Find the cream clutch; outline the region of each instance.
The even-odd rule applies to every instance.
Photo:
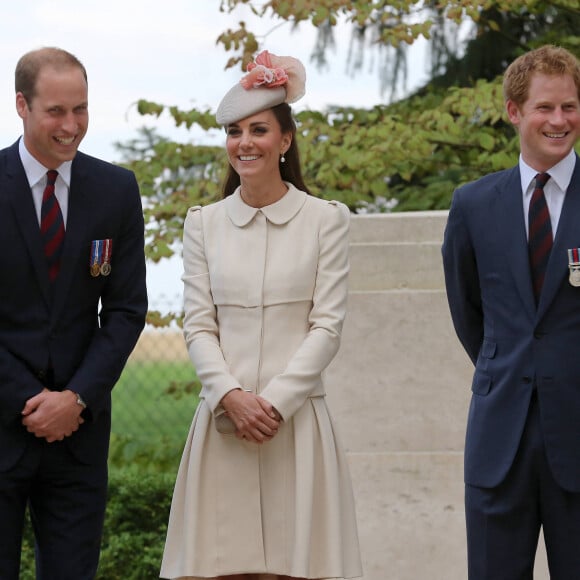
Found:
[[[236,429],[234,424],[221,404],[215,410],[214,418],[215,424],[217,431],[223,434],[231,434],[235,433]]]

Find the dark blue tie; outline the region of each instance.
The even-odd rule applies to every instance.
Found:
[[[534,292],[536,299],[536,303],[538,302],[544,281],[546,270],[552,247],[553,239],[550,216],[544,193],[544,186],[551,176],[546,173],[536,174],[536,184],[531,198],[528,217],[529,233],[529,254],[531,273]]]

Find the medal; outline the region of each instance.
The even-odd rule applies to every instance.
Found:
[[[111,273],[112,239],[99,240],[93,240],[91,243],[91,252],[90,256],[89,269],[91,276],[96,277],[100,275],[107,276]]]
[[[103,241],[104,243],[103,262],[100,268],[100,272],[103,276],[107,276],[110,274],[111,270],[110,260],[112,251],[112,239],[107,239]]]
[[[90,263],[89,262],[91,276],[95,277],[99,276],[100,272],[100,261],[101,245],[100,240],[93,240],[91,244],[91,248]]]
[[[570,272],[569,279],[571,285],[575,287],[580,287],[580,264],[578,264],[578,266],[573,267],[575,268],[570,268]]]
[[[572,249],[568,249],[568,253],[569,281],[572,286],[576,287],[580,287],[580,248],[574,248]]]

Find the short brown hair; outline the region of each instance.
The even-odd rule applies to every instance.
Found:
[[[509,65],[504,75],[503,84],[504,99],[513,101],[518,107],[527,101],[529,94],[529,88],[533,74],[538,73],[549,75],[570,75],[574,81],[580,99],[580,62],[573,54],[564,48],[551,45],[545,45],[520,56]]]
[[[87,73],[84,66],[77,57],[62,49],[54,47],[45,47],[25,53],[18,61],[15,72],[15,91],[22,93],[29,107],[36,94],[36,83],[41,70],[46,66],[50,66],[59,70],[65,68],[78,66],[87,82]]]

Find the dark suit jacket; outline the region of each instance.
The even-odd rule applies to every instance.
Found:
[[[485,487],[495,487],[503,480],[514,459],[525,423],[532,390],[537,387],[542,426],[549,463],[559,485],[566,490],[580,492],[580,290],[569,283],[567,249],[580,247],[580,161],[576,158],[575,170],[565,198],[539,304],[536,308],[532,287],[528,256],[519,167],[490,175],[458,189],[454,194],[443,243],[443,260],[448,298],[453,322],[459,338],[475,366],[465,446],[465,483]]]
[[[110,426],[110,394],[143,328],[147,308],[144,249],[144,223],[138,186],[132,172],[78,152],[72,164],[67,224],[60,274],[51,289],[32,195],[15,145],[0,151],[0,363],[0,470],[7,470],[21,457],[31,436],[21,424],[21,412],[26,401],[47,386],[47,369],[51,364],[55,390],[68,388],[79,393],[87,404],[86,421],[77,432],[65,440],[77,458],[86,462],[101,460],[107,455]],[[110,276],[91,277],[89,270],[91,241],[113,239]]]

